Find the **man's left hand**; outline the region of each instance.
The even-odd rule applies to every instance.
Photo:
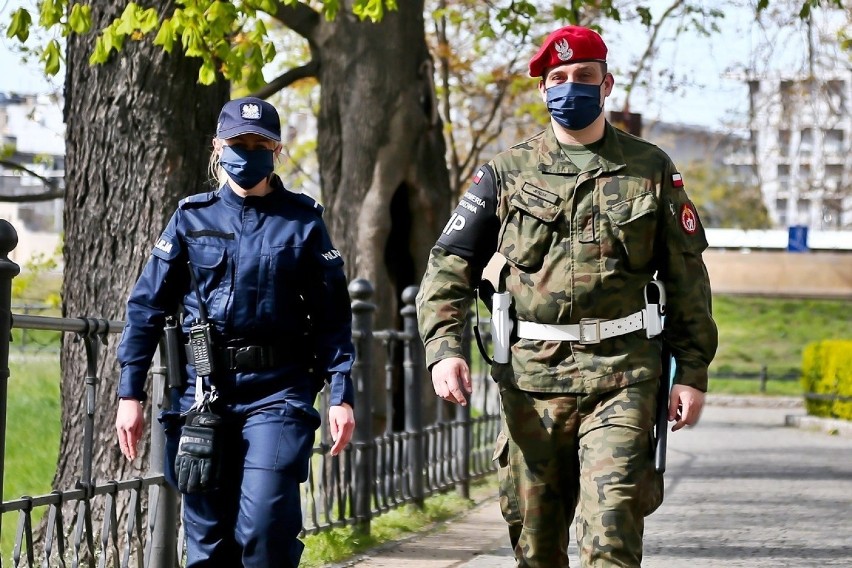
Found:
[[[671,389],[669,405],[669,412],[668,421],[677,421],[671,428],[672,433],[686,426],[691,426],[697,423],[700,417],[703,408],[705,397],[705,393],[689,386],[676,384]]]
[[[334,442],[331,451],[332,456],[336,456],[344,449],[351,439],[355,425],[354,413],[352,408],[347,402],[340,405],[331,406],[328,411],[329,431]]]

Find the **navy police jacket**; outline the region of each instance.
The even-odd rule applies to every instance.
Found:
[[[262,370],[216,373],[213,378],[224,402],[249,403],[262,399],[313,398],[324,380],[331,385],[330,404],[353,403],[353,389],[350,374],[355,352],[351,338],[351,311],[341,255],[333,246],[321,215],[322,208],[311,198],[287,191],[276,176],[272,177],[273,191],[264,196],[239,197],[226,183],[219,190],[183,199],[154,247],[148,261],[129,298],[125,327],[117,353],[121,368],[118,396],[145,400],[144,382],[167,316],[173,315],[182,305],[184,336],[199,313],[198,300],[191,284],[188,262],[192,267],[211,323],[215,326],[214,339],[217,346],[263,345],[276,350],[276,367]],[[194,367],[187,365],[189,380],[182,396],[182,408],[191,405],[195,387]]]

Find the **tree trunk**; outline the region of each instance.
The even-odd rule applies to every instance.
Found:
[[[324,215],[334,241],[346,260],[348,277],[367,278],[374,286],[377,307],[375,329],[399,328],[402,291],[408,286],[419,284],[429,252],[448,217],[452,200],[445,158],[445,144],[435,98],[432,63],[425,39],[423,0],[398,2],[398,10],[387,13],[380,23],[361,22],[349,12],[342,9],[334,22],[324,22],[315,40],[320,56],[321,101],[318,124],[318,149],[323,201],[328,211]],[[384,380],[373,381],[373,404],[381,419],[384,410]],[[426,381],[423,403],[434,402],[430,381]],[[373,359],[380,373],[383,358]]]
[[[63,316],[123,319],[130,291],[179,198],[205,190],[206,170],[218,112],[230,92],[226,81],[207,88],[196,82],[200,61],[184,57],[178,45],[171,56],[148,40],[125,42],[124,50],[104,65],[90,67],[88,61],[94,43],[89,35],[68,37],[65,93],[66,149],[66,173]],[[86,365],[84,345],[66,336],[62,346],[62,437],[54,488],[73,488],[82,474]],[[118,369],[114,354],[119,336],[111,335],[108,347],[101,350],[96,400],[93,476],[97,481],[134,477],[147,462],[149,445],[143,440],[140,457],[131,465],[120,455],[114,430]],[[100,29],[122,13],[124,3],[91,3],[94,29]],[[153,0],[149,4],[164,14],[175,7],[169,0]]]

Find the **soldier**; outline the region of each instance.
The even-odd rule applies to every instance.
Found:
[[[127,323],[117,352],[121,368],[116,426],[121,452],[129,459],[136,458],[136,445],[142,433],[145,377],[167,317],[181,309],[188,381],[173,392],[173,410],[161,416],[166,432],[166,477],[182,491],[188,567],[296,568],[304,546],[297,538],[302,526],[299,483],[306,480],[319,414],[312,406],[322,382],[330,383],[329,427],[334,443],[330,452],[336,456],[349,442],[355,425],[352,407],[354,391],[350,375],[353,358],[350,304],[340,254],[334,249],[321,215],[322,208],[308,196],[289,192],[273,172],[275,156],[281,151],[280,120],[276,109],[265,101],[250,97],[227,102],[220,112],[211,161],[220,189],[183,199],[158,241],[128,301]],[[187,418],[182,427],[179,412]]]
[[[596,31],[569,25],[551,33],[529,63],[530,76],[540,78],[538,89],[552,117],[548,129],[500,154],[479,169],[432,251],[418,297],[419,324],[436,395],[463,405],[472,389],[468,364],[462,357],[461,334],[476,288],[487,303],[491,301],[495,351],[491,372],[500,389],[503,424],[494,455],[498,465],[501,506],[518,566],[536,568],[568,567],[569,525],[577,514],[576,532],[583,566],[641,566],[644,520],[662,501],[662,477],[654,472],[652,438],[663,341],[678,363],[667,414],[673,431],[698,422],[707,386],[707,369],[718,347],[708,277],[701,255],[707,245],[699,217],[684,190],[682,178],[667,155],[654,145],[616,129],[602,115],[605,98],[613,92],[614,78],[607,71],[606,46]],[[647,297],[659,292],[654,282],[660,282],[668,302]],[[660,335],[662,305],[665,310],[665,331]]]

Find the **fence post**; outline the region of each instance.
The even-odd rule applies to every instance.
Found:
[[[5,447],[8,383],[10,374],[8,366],[12,319],[11,314],[11,280],[20,273],[20,267],[8,258],[8,254],[18,245],[18,236],[13,226],[6,220],[0,218],[0,504],[3,500],[3,488],[5,459]],[[0,517],[0,527],[2,527],[2,517]]]
[[[156,513],[151,534],[151,547],[150,568],[173,568],[178,565],[177,550],[177,535],[179,498],[176,489],[165,481],[162,485],[150,487],[148,493],[149,511],[155,499],[157,503]],[[164,475],[165,443],[165,435],[163,427],[158,419],[160,411],[171,409],[170,391],[165,386],[170,382],[166,379],[168,371],[163,360],[164,347],[162,342],[156,353],[152,367],[152,387],[150,444],[148,469],[151,476]]]
[[[760,382],[759,391],[765,394],[768,380],[768,370],[766,365],[762,365],[760,373]]]
[[[471,368],[472,391],[468,398],[468,404],[465,406],[457,405],[456,410],[457,463],[458,467],[457,477],[458,481],[457,490],[458,495],[466,499],[470,499],[470,483],[471,475],[470,468],[472,423],[471,418],[471,413],[474,397],[474,390],[479,387],[473,383],[474,376]],[[462,351],[465,359],[471,367],[473,360],[471,356],[472,346],[472,325],[471,320],[468,316],[463,329],[462,342]]]
[[[371,284],[367,280],[359,278],[352,281],[348,288],[352,298],[353,338],[355,336],[356,356],[352,369],[352,377],[355,388],[355,417],[357,425],[354,434],[355,469],[353,510],[355,521],[355,530],[363,534],[369,534],[371,513],[372,463],[372,450],[373,446],[371,390],[370,385],[372,369],[373,327],[373,319],[376,306],[370,300],[374,291]]]
[[[424,468],[422,402],[423,374],[422,368],[421,343],[419,338],[415,303],[418,290],[417,285],[404,288],[402,295],[404,306],[400,312],[403,317],[403,330],[408,338],[404,341],[405,349],[403,366],[404,370],[405,400],[405,430],[409,437],[408,452],[410,488],[414,504],[421,508],[424,504]]]

